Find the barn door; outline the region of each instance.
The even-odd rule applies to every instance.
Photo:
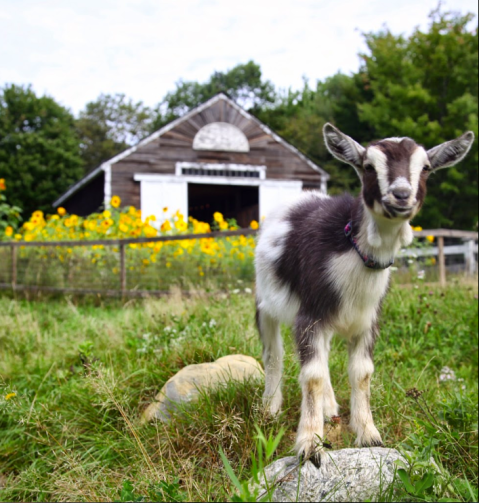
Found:
[[[290,200],[298,196],[302,191],[302,182],[294,181],[268,181],[260,184],[259,203],[259,212],[260,218],[266,217],[268,213]]]
[[[160,225],[165,219],[170,218],[174,215],[176,211],[180,211],[184,216],[186,221],[188,218],[188,204],[187,183],[179,178],[177,180],[171,177],[166,180],[163,180],[159,177],[155,179],[141,180],[141,208],[143,218],[151,215],[155,215]]]

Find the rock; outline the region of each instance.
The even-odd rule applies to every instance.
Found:
[[[230,381],[243,382],[250,379],[263,378],[263,370],[257,361],[252,357],[238,354],[225,356],[211,363],[196,364],[187,366],[182,369],[175,375],[169,379],[155,398],[156,401],[149,405],[143,414],[141,421],[145,422],[156,419],[166,422],[170,419],[170,411],[175,409],[177,403],[187,403],[197,399],[201,389],[214,388],[225,384]]]
[[[270,501],[287,502],[295,501],[310,502],[329,501],[334,502],[375,501],[377,496],[385,493],[393,481],[397,467],[394,461],[399,460],[407,463],[397,450],[378,447],[357,449],[345,449],[334,451],[326,451],[319,470],[308,460],[304,464],[299,475],[298,461],[296,457],[281,458],[265,468],[265,475],[269,488],[276,482],[277,486]],[[260,495],[266,490],[263,482],[260,491]]]

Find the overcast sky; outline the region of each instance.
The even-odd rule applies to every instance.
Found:
[[[0,0],[0,87],[6,83],[31,84],[37,93],[47,93],[76,113],[101,93],[123,93],[150,106],[157,104],[179,79],[204,81],[216,70],[224,71],[251,59],[260,64],[265,78],[270,79],[277,87],[299,89],[304,75],[314,82],[340,71],[348,73],[358,69],[358,52],[366,50],[360,32],[377,31],[385,24],[395,33],[410,34],[416,25],[426,29],[429,23],[428,14],[438,5],[436,0],[240,0]],[[478,14],[477,0],[443,1],[444,9]]]

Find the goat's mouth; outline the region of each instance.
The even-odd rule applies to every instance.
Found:
[[[414,206],[398,206],[390,204],[384,204],[383,206],[385,210],[391,217],[396,218],[402,218],[406,219],[410,217],[414,210]]]

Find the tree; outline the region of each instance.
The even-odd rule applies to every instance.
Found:
[[[370,98],[362,83],[362,79],[360,75],[349,76],[339,73],[322,81],[318,81],[315,89],[311,89],[305,78],[302,91],[294,92],[290,90],[278,98],[276,106],[258,111],[256,115],[279,134],[318,164],[330,174],[331,178],[329,189],[331,193],[340,193],[345,190],[353,192],[359,190],[360,185],[354,170],[350,170],[341,163],[331,157],[324,144],[321,133],[323,125],[327,122],[332,122],[359,141],[367,141],[371,135],[370,128],[361,125],[358,114],[357,104]]]
[[[97,100],[87,103],[85,110],[81,111],[76,122],[76,129],[81,140],[81,153],[84,163],[86,173],[122,151],[137,143],[150,133],[151,125],[151,110],[140,101],[136,102],[126,98],[124,94],[101,94]]]
[[[31,87],[7,85],[0,92],[0,178],[4,178],[8,187],[10,204],[23,208],[25,217],[37,209],[50,212],[52,202],[83,175],[78,136],[75,134],[73,117],[69,111],[47,96],[37,97]]]
[[[393,35],[388,30],[375,34],[366,34],[365,38],[370,52],[362,55],[363,63],[361,71],[367,78],[373,97],[371,101],[359,104],[360,119],[373,129],[377,138],[391,136],[409,136],[429,148],[458,136],[468,129],[478,133],[477,95],[478,91],[478,40],[477,27],[472,30],[467,29],[473,16],[442,12],[438,9],[431,13],[431,23],[428,32],[422,32],[418,29],[408,38]],[[429,193],[426,204],[417,221],[425,227],[433,228],[442,226],[469,229],[477,226],[477,215],[478,181],[477,176],[478,150],[476,142],[467,158],[458,166],[442,171],[429,181]]]
[[[232,99],[245,108],[251,111],[258,110],[275,102],[275,93],[273,84],[268,81],[263,81],[260,67],[252,61],[245,64],[240,64],[225,72],[214,72],[206,83],[179,81],[176,85],[176,90],[168,93],[156,109],[156,117],[152,125],[152,130],[156,130],[221,92],[228,94]]]

